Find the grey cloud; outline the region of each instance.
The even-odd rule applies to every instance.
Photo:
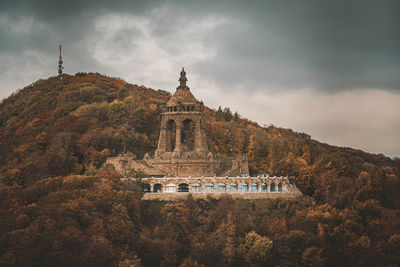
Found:
[[[229,87],[238,82],[253,82],[260,85],[252,88],[261,89],[264,84],[288,89],[292,88],[313,87],[330,91],[367,87],[379,88],[399,91],[400,53],[400,2],[395,0],[381,1],[368,0],[308,1],[179,1],[93,1],[62,1],[40,0],[36,1],[20,0],[1,4],[1,10],[15,20],[25,16],[32,16],[38,21],[48,25],[46,31],[38,30],[28,34],[13,33],[4,28],[0,29],[1,34],[6,37],[0,40],[0,52],[17,53],[24,50],[37,50],[48,54],[55,42],[62,42],[67,46],[72,46],[87,35],[92,29],[94,20],[101,15],[112,13],[138,14],[149,17],[152,22],[153,32],[161,36],[166,35],[175,36],[174,32],[180,33],[179,23],[189,23],[199,17],[211,14],[227,16],[239,22],[235,25],[226,25],[209,34],[207,41],[210,46],[219,48],[217,57],[210,61],[201,62],[193,68],[202,75],[214,79],[224,86]],[[151,13],[156,7],[162,10],[163,6],[172,6],[168,11],[160,16]],[[124,35],[115,40],[115,46],[126,45]],[[87,43],[82,43],[81,53],[85,53]]]
[[[228,29],[209,38],[221,43],[220,59],[215,59],[209,67],[199,66],[204,75],[219,77],[223,69],[227,69],[230,73],[229,77],[240,77],[248,81],[278,83],[287,88],[302,87],[312,87],[332,91],[366,87],[381,88],[399,91],[400,75],[396,75],[400,70],[400,56],[398,47],[400,47],[400,2],[388,1],[383,2],[373,1],[305,1],[264,2],[264,7],[244,8],[243,12],[246,16],[237,16],[250,24],[250,28],[241,30],[237,28]],[[230,79],[233,83],[238,81]],[[228,63],[226,59],[233,61]]]

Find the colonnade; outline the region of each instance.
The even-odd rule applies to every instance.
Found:
[[[194,178],[144,178],[142,181],[143,192],[148,193],[181,193],[185,192],[194,193],[244,193],[249,192],[288,193],[289,191],[289,187],[293,187],[288,181],[286,177],[278,179],[265,178],[251,177],[238,179],[235,177],[227,178],[221,178],[207,179],[203,180]]]

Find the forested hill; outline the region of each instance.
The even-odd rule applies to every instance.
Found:
[[[160,120],[159,105],[167,101],[171,95],[167,92],[129,84],[122,80],[97,74],[78,73],[74,76],[64,75],[38,81],[15,93],[3,101],[0,106],[0,164],[0,175],[3,184],[27,186],[42,178],[63,175],[93,173],[102,166],[106,158],[122,152],[124,144],[127,151],[131,151],[140,158],[147,152],[155,150],[158,139]],[[249,158],[249,166],[252,174],[263,173],[296,177],[297,183],[301,191],[320,200],[332,202],[336,205],[344,205],[356,198],[374,197],[390,207],[400,205],[397,195],[399,187],[400,161],[348,148],[341,148],[320,143],[311,139],[308,135],[274,127],[264,128],[231,112],[229,108],[216,111],[207,108],[207,131],[209,148],[213,153],[228,154],[247,154]],[[371,188],[369,193],[360,195],[359,190],[365,190],[366,185]]]
[[[158,139],[160,120],[160,105],[170,98],[170,93],[130,84],[122,80],[92,73],[79,73],[37,81],[12,95],[0,103],[0,215],[1,253],[0,264],[53,265],[64,251],[69,251],[71,258],[66,256],[64,264],[81,265],[84,261],[102,265],[125,259],[136,260],[148,265],[177,266],[186,259],[188,266],[195,266],[194,261],[206,264],[209,259],[221,260],[220,266],[241,265],[245,262],[272,263],[288,267],[281,260],[284,254],[295,262],[301,261],[303,265],[318,266],[333,260],[339,265],[351,263],[364,265],[382,263],[392,264],[400,259],[400,255],[394,254],[393,259],[386,259],[385,252],[400,250],[399,219],[400,193],[400,160],[352,149],[327,145],[311,139],[307,134],[274,127],[264,128],[231,112],[229,108],[216,110],[206,109],[206,127],[209,148],[212,152],[227,155],[248,154],[251,174],[265,173],[295,177],[299,190],[311,197],[297,203],[281,200],[270,202],[260,201],[247,207],[238,200],[228,200],[169,204],[163,207],[140,203],[138,199],[120,189],[117,177],[104,163],[107,157],[114,156],[126,149],[141,158],[147,152],[154,152]],[[272,254],[263,258],[252,247],[259,238],[265,241],[265,249],[271,245]],[[172,236],[162,228],[164,224],[170,227],[181,226],[174,232],[195,231],[198,235]],[[26,254],[24,244],[19,238],[27,238],[33,250]],[[83,256],[74,242],[90,246]],[[106,177],[110,179],[110,185],[100,185],[94,182]],[[207,247],[208,234],[220,243]],[[284,237],[303,241],[294,247]],[[222,207],[234,209],[235,220]],[[55,242],[58,250],[46,243],[49,238]],[[238,211],[254,211],[245,218]],[[236,232],[231,240],[226,237],[233,228]],[[56,232],[55,237],[46,235],[45,231]],[[151,216],[152,211],[159,215],[157,219]],[[128,227],[134,236],[126,234]],[[57,240],[65,238],[65,244]],[[193,208],[198,210],[188,215]],[[29,237],[30,230],[36,233]]]

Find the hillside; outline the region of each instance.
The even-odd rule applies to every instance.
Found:
[[[79,73],[74,76],[63,75],[61,80],[56,77],[36,82],[4,100],[0,106],[0,134],[1,156],[0,175],[4,184],[27,186],[42,178],[60,175],[93,173],[101,167],[107,157],[116,155],[125,149],[134,153],[140,158],[148,151],[154,152],[158,139],[160,119],[158,105],[169,100],[170,94],[166,92],[129,84],[119,79],[111,78],[96,74]],[[399,203],[395,196],[389,194],[391,190],[397,191],[400,174],[400,164],[382,155],[374,155],[357,150],[326,145],[311,139],[308,135],[274,127],[262,128],[255,123],[241,118],[238,114],[234,115],[227,109],[215,111],[207,108],[206,114],[208,142],[210,150],[214,153],[227,154],[248,154],[251,174],[264,173],[297,177],[298,185],[303,192],[318,199],[332,202],[336,205],[344,204],[356,197],[360,179],[370,181],[373,189],[374,198],[378,198],[387,205],[397,207]]]
[[[158,138],[160,119],[159,105],[170,98],[170,93],[127,83],[123,80],[92,73],[77,73],[38,81],[11,95],[0,104],[0,139],[1,219],[0,227],[1,235],[1,263],[21,265],[30,261],[37,265],[45,258],[45,265],[51,265],[64,252],[79,254],[73,243],[91,248],[75,260],[74,265],[90,259],[88,265],[110,263],[116,264],[121,259],[135,260],[147,266],[155,265],[174,266],[187,261],[187,266],[195,266],[194,261],[209,265],[208,260],[223,253],[219,266],[249,264],[264,264],[268,262],[288,266],[299,257],[308,266],[328,265],[379,264],[396,264],[400,257],[397,253],[389,259],[384,252],[400,250],[400,222],[399,217],[400,195],[400,160],[356,150],[319,143],[306,134],[273,127],[264,128],[231,112],[228,108],[217,110],[206,109],[208,143],[211,152],[229,155],[248,154],[251,174],[265,173],[295,177],[299,189],[310,198],[293,201],[285,200],[250,202],[229,199],[200,201],[187,200],[181,203],[163,205],[157,202],[141,203],[139,194],[122,188],[115,173],[103,164],[107,157],[116,155],[125,149],[141,157],[148,151],[155,152]],[[43,246],[26,255],[17,241],[28,233],[35,233],[28,246]],[[58,245],[57,250],[45,240],[63,240],[71,230],[75,239]],[[268,259],[262,258],[259,249],[268,249],[270,241],[273,249]],[[172,236],[166,228],[175,229],[177,224],[182,226]],[[292,242],[301,242],[302,251],[297,251]],[[283,254],[289,257],[290,263],[279,261]],[[56,254],[44,256],[46,248]],[[245,218],[240,212],[254,211]],[[293,250],[293,255],[286,255],[284,249]],[[148,252],[159,246],[163,248],[157,252]],[[256,248],[255,242],[263,243],[262,248]],[[73,220],[70,230],[66,221]],[[105,184],[98,182],[107,177]],[[197,212],[188,215],[193,208]],[[235,236],[228,240],[229,233]],[[170,259],[168,253],[176,255]],[[312,262],[315,257],[321,261]],[[216,241],[207,240],[212,236]],[[179,221],[175,215],[184,219]],[[54,230],[55,236],[49,235]]]

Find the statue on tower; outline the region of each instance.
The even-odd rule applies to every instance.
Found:
[[[62,57],[62,47],[63,46],[59,45],[59,54],[58,69],[58,74],[61,75],[63,71],[64,67],[62,66],[63,62]]]
[[[181,86],[177,87],[183,89],[187,87],[186,84],[187,80],[186,75],[186,73],[183,66],[182,69],[182,70],[180,74],[180,80],[179,78],[180,85]]]

